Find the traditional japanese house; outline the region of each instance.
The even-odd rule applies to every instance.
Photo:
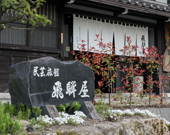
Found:
[[[116,54],[120,58],[122,54],[118,51],[126,44],[126,36],[130,36],[133,44],[142,47],[147,47],[156,46],[159,50],[160,55],[164,54],[167,46],[168,50],[170,37],[169,33],[170,9],[169,4],[170,0],[56,0],[48,0],[38,11],[39,14],[44,14],[52,21],[52,25],[48,25],[45,27],[40,26],[34,30],[29,31],[23,30],[22,31],[10,29],[3,30],[0,34],[0,92],[8,91],[8,82],[9,66],[16,63],[46,56],[52,56],[64,60],[72,60],[73,56],[70,52],[73,50],[78,51],[78,45],[82,39],[85,41],[86,47],[86,51],[88,51],[90,47],[98,47],[94,40],[97,33],[102,38],[104,43],[110,42],[114,42]],[[17,21],[10,25],[26,28],[31,26]],[[116,83],[113,87],[118,87],[122,85],[121,80],[122,76],[120,71],[119,75],[116,79]],[[15,14],[10,11],[7,11],[3,19],[9,18]],[[161,67],[159,74],[166,74],[167,69]],[[166,63],[169,63],[169,57],[167,51]],[[155,88],[155,93],[159,94],[159,89]],[[141,55],[137,50],[136,54],[139,56]],[[170,90],[167,88],[166,92],[170,92]],[[123,60],[120,64],[124,64]],[[147,71],[144,76],[148,74]]]

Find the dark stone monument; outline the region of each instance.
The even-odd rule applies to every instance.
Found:
[[[55,59],[51,57],[42,58],[26,62],[19,63],[11,66],[10,68],[9,83],[9,89],[11,97],[11,103],[15,105],[22,103],[27,106],[33,107],[44,107],[49,112],[47,105],[55,105],[57,108],[61,104],[65,105],[67,103],[71,104],[75,101],[79,102],[80,104],[84,104],[84,101],[89,101],[93,102],[94,98],[95,89],[94,82],[94,74],[88,65],[87,66],[80,62],[75,60],[71,61],[60,61]]]
[[[84,101],[92,101],[93,103],[95,90],[94,81],[94,75],[92,71],[89,66],[87,66],[82,63],[78,61],[60,61],[55,59],[51,57],[47,57],[25,62],[20,63],[10,66],[9,84],[9,88],[11,99],[12,104],[16,105],[22,103],[28,106],[33,107],[33,106],[38,107],[48,105],[56,105],[57,107],[61,104],[71,103],[74,101],[78,101],[80,104]]]

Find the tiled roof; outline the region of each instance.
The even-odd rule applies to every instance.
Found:
[[[170,8],[168,4],[165,4],[158,2],[147,0],[88,0],[90,1],[97,2],[103,4],[105,4],[118,7],[127,8],[131,10],[142,12],[154,14],[167,17],[170,17]]]

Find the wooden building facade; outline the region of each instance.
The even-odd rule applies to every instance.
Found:
[[[160,55],[164,54],[166,48],[165,41],[165,29],[164,24],[169,22],[170,14],[169,0],[106,0],[48,0],[38,11],[39,14],[44,14],[52,21],[52,25],[48,25],[45,27],[40,26],[34,30],[28,31],[24,30],[20,31],[19,30],[7,29],[3,30],[0,34],[0,92],[8,91],[8,82],[9,68],[10,66],[19,62],[26,61],[41,57],[50,56],[63,60],[72,60],[73,56],[70,52],[75,49],[75,40],[76,28],[81,26],[76,24],[76,19],[78,18],[92,21],[94,24],[94,21],[105,22],[118,26],[122,25],[122,27],[129,26],[130,31],[133,27],[137,28],[138,27],[147,28],[147,46],[150,47],[154,45],[159,49]],[[23,24],[19,21],[12,23],[12,25],[27,28],[31,26]],[[120,83],[121,77],[121,73],[119,73],[119,78],[118,76],[116,82],[116,87],[123,85]],[[2,20],[14,15],[11,11],[7,12]],[[94,28],[87,23],[88,31]],[[160,74],[162,74],[164,70],[160,69]],[[120,33],[121,29],[116,30]],[[115,45],[115,48],[118,48],[118,45]],[[89,37],[87,42],[90,42]],[[121,56],[120,53],[116,55]],[[160,93],[157,90],[156,93]]]

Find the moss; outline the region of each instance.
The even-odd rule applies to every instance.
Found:
[[[136,121],[135,122],[135,127],[139,129],[142,127],[143,128],[144,127],[140,122]]]
[[[68,133],[69,132],[65,132],[62,134],[62,132],[61,131],[57,131],[56,134],[59,135],[77,135],[78,134],[74,131],[72,131]]]
[[[148,124],[150,122],[147,120],[143,123]]]
[[[78,134],[74,131],[72,131],[67,135],[76,135]]]
[[[27,134],[30,135],[40,135],[37,133],[33,133],[31,134]]]
[[[58,135],[62,135],[61,131],[57,131],[56,134]]]
[[[16,87],[16,84],[14,80],[15,79],[11,80],[10,86],[13,87],[17,88]]]
[[[167,127],[169,132],[170,132],[170,125],[166,124]]]
[[[141,132],[139,131],[144,131],[144,126],[142,125],[143,124],[137,121],[135,121],[134,124],[134,128],[132,129],[135,134],[137,131]],[[143,133],[138,133],[138,135],[143,135]]]
[[[119,135],[123,135],[124,134],[123,129],[120,129],[119,131]]]
[[[165,124],[166,125],[166,127],[164,127],[164,121],[163,120],[154,119],[154,120],[152,120],[152,126],[154,130],[157,134],[164,135],[164,133],[166,131],[166,129],[168,129],[168,131],[170,130],[170,126],[168,127],[167,124]],[[167,128],[166,128],[167,127]]]

